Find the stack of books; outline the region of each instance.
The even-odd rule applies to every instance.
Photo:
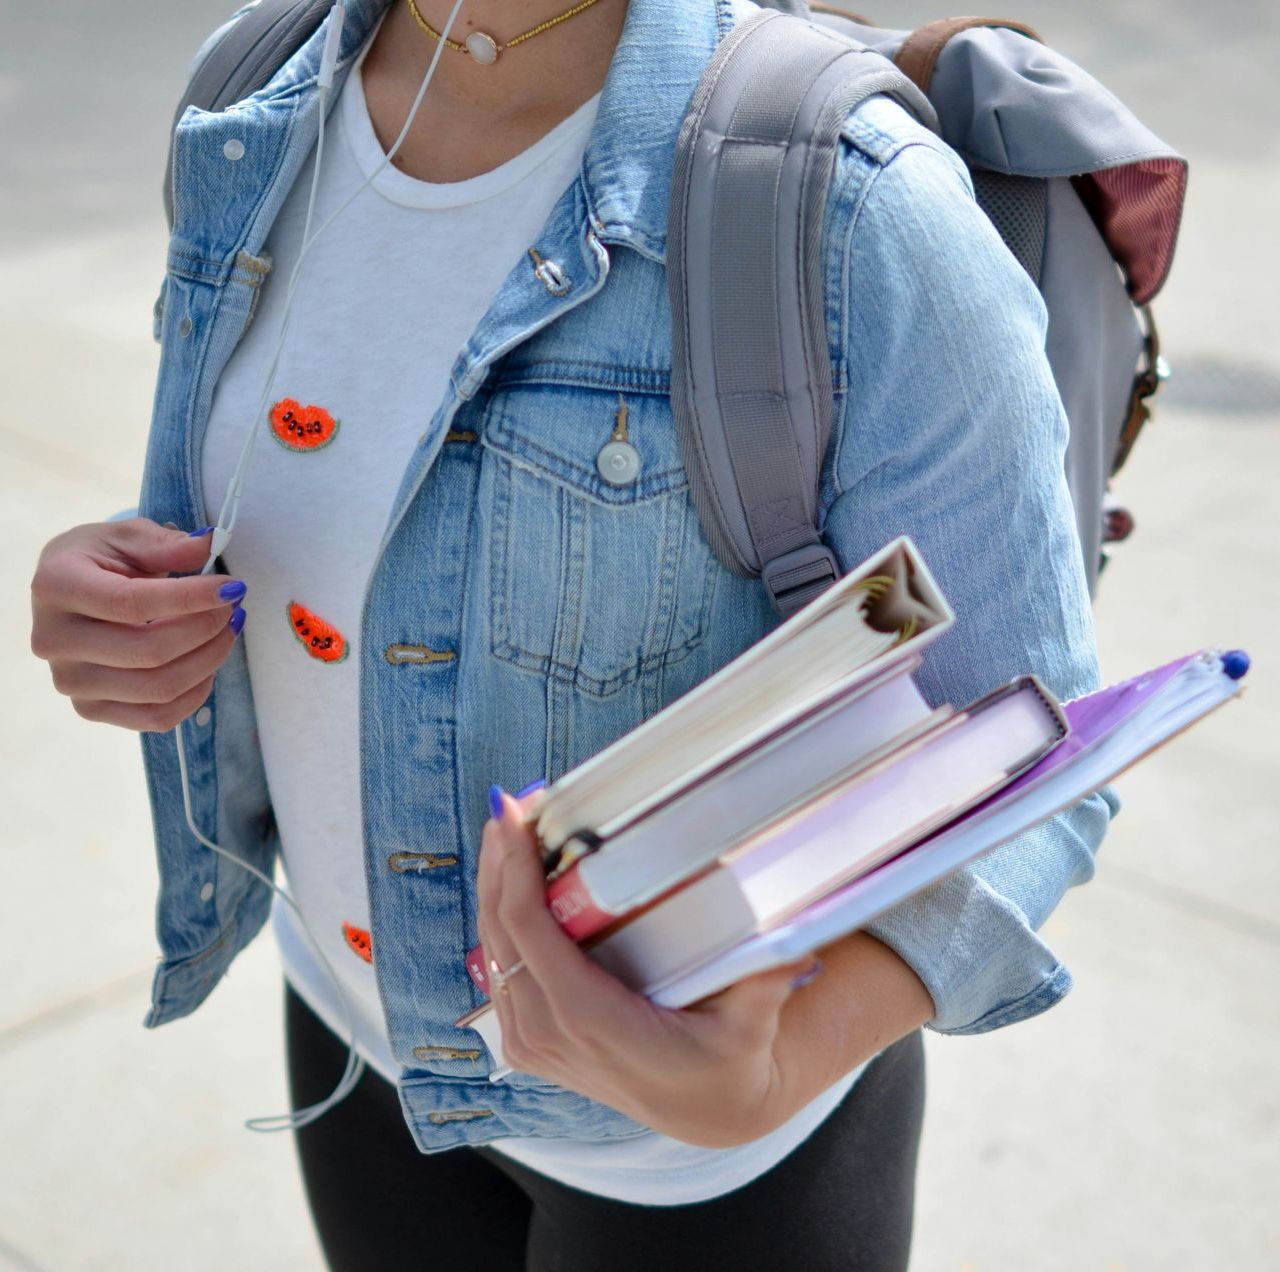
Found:
[[[1124,768],[1238,692],[1248,660],[1241,652],[1204,651],[1064,706],[1030,674],[963,708],[928,705],[912,678],[928,645],[952,625],[955,617],[910,539],[893,542],[701,684],[545,789],[526,815],[542,850],[549,908],[562,927],[600,965],[663,1006],[683,1006],[756,972],[794,960],[867,923],[885,909],[1101,788]],[[486,1003],[456,1022],[478,1031],[501,1064],[496,1012]],[[487,994],[487,961],[478,947],[467,958],[468,973]]]

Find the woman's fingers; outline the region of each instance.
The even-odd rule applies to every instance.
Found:
[[[166,704],[129,704],[105,701],[73,700],[74,708],[82,718],[96,722],[112,724],[132,730],[166,732],[172,729],[198,709],[208,697],[213,685],[213,677],[209,677],[173,702]]]
[[[478,926],[480,938],[487,964],[496,960],[500,968],[506,969],[514,964],[518,956],[510,939],[501,929],[496,917],[500,900],[503,879],[501,850],[495,841],[498,832],[495,821],[491,818],[484,824],[477,873],[477,887],[479,906]],[[487,966],[490,976],[490,997],[495,998],[497,990],[492,978],[492,970]]]
[[[513,973],[521,957],[519,950],[504,929],[498,917],[504,881],[499,824],[492,818],[485,823],[478,869],[479,933],[485,957],[488,961],[489,995],[501,1025],[504,1058],[514,1068],[554,1078],[554,1064],[549,1062],[556,1042],[553,1016],[541,987],[527,967]],[[501,972],[511,974],[510,981],[500,986],[498,977]]]
[[[202,647],[227,631],[235,607],[232,602],[224,602],[215,609],[181,618],[140,625],[111,623],[73,613],[62,614],[52,619],[44,628],[47,653],[39,655],[52,662],[81,662],[111,668],[146,671],[163,667]]]
[[[499,879],[492,890],[495,897],[494,929],[517,957],[524,959],[526,969],[507,986],[514,996],[521,987],[517,983],[531,977],[537,984],[560,1025],[567,1033],[581,1036],[593,1030],[607,1029],[612,1013],[633,997],[623,985],[587,958],[574,941],[562,931],[546,905],[545,880],[532,834],[521,825],[515,801],[504,793],[503,817],[489,822],[491,865]]]
[[[244,585],[223,575],[214,574],[162,579],[111,578],[107,571],[99,571],[96,576],[86,573],[72,583],[80,588],[76,595],[78,612],[88,617],[119,624],[145,624],[218,610],[242,598],[245,594]]]
[[[213,677],[230,652],[244,615],[232,622],[246,589],[244,583],[213,574],[171,578],[169,572],[199,570],[207,561],[212,540],[137,518],[126,522],[79,525],[46,544],[31,583],[32,615],[31,650],[49,664],[55,687],[70,698],[81,717],[140,730],[169,730],[207,699]]]
[[[115,624],[142,624],[214,610],[240,597],[226,595],[236,581],[214,574],[174,578],[153,576],[158,571],[201,568],[208,556],[208,542],[155,526],[152,532],[123,535],[110,522],[100,527],[80,527],[46,546],[30,585],[35,613],[73,613]],[[163,535],[163,545],[152,542]]]
[[[780,1009],[791,991],[799,965],[760,974],[691,1011],[668,1011],[655,1006],[594,963],[560,927],[547,907],[544,875],[534,835],[522,822],[518,801],[500,792],[500,814],[485,824],[480,865],[482,938],[486,952],[509,976],[504,985],[490,984],[491,998],[502,1027],[504,1052],[511,1067],[540,1075],[591,1098],[600,1099],[649,1125],[668,1117],[703,1116],[718,1102],[756,1109],[774,1087],[777,1069],[773,1053]]]
[[[61,663],[53,669],[54,685],[60,692],[74,699],[106,701],[124,704],[167,704],[175,701],[212,676],[225,661],[233,648],[236,634],[227,620],[218,624],[215,635],[187,652],[144,669],[133,670],[85,662]]]
[[[500,823],[491,817],[483,827],[477,882],[480,914],[479,921],[481,942],[484,947],[487,958],[497,958],[501,967],[509,967],[515,960],[509,940],[495,921],[502,880],[502,850],[494,840],[500,829]],[[523,815],[528,813],[542,797],[544,782],[540,781],[524,787],[521,795],[513,797]],[[492,952],[485,941],[486,927],[494,930],[498,948]],[[532,831],[522,827],[520,832],[532,836]]]

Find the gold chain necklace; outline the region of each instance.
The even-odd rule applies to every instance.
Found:
[[[477,64],[490,65],[497,61],[500,53],[516,46],[575,16],[594,5],[598,0],[582,0],[578,4],[557,16],[547,20],[501,45],[489,34],[479,31],[472,32],[463,43],[450,39],[442,39],[449,50],[468,54]],[[407,0],[409,9],[416,23],[433,41],[440,42],[443,37],[423,18],[415,0]]]

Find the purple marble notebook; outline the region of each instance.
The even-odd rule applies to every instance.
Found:
[[[675,1007],[691,1003],[744,977],[802,956],[860,927],[890,907],[1102,788],[1122,771],[1242,691],[1240,680],[1250,664],[1243,652],[1214,650],[1193,653],[1133,678],[1064,704],[1071,732],[1048,755],[991,798],[881,866],[814,903],[785,925],[753,937],[707,963],[647,989],[648,996],[661,1005]]]

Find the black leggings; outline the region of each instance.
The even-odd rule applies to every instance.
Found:
[[[914,1180],[924,1101],[923,1046],[919,1029],[877,1056],[841,1104],[810,1138],[765,1174],[734,1191],[701,1203],[650,1207],[599,1197],[556,1182],[481,1146],[420,1155],[406,1129],[397,1094],[384,1077],[367,1071],[351,1096],[295,1135],[306,1191],[326,1260],[336,1272],[592,1272],[770,1272],[793,1268],[811,1272],[899,1272],[907,1267],[912,1225]],[[286,990],[286,1034],[290,1085],[294,1109],[318,1102],[332,1091],[346,1062],[346,1047],[291,990]]]

